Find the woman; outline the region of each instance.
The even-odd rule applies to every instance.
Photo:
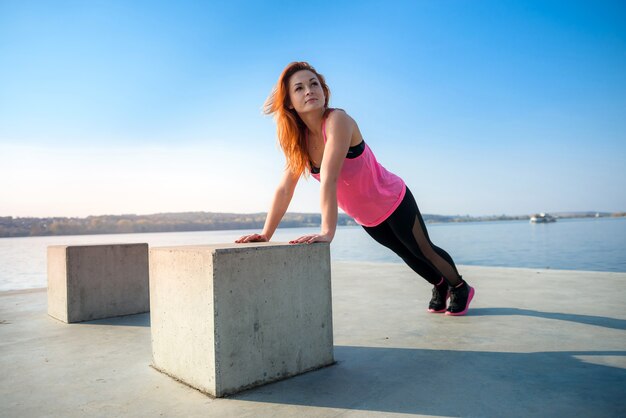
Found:
[[[362,136],[355,121],[344,110],[328,108],[330,92],[323,76],[306,62],[293,62],[284,69],[275,88],[265,103],[264,112],[275,116],[279,141],[287,160],[287,167],[274,196],[262,233],[243,236],[236,243],[269,241],[287,209],[299,178],[309,173],[322,184],[320,194],[322,218],[320,233],[303,236],[289,242],[294,244],[332,241],[336,230],[338,207],[340,207],[359,224],[378,242],[395,252],[417,273],[433,285],[432,297],[428,308],[428,312],[457,316],[466,314],[475,291],[460,276],[450,255],[430,241],[423,220],[413,196],[400,177],[388,171],[378,163]]]

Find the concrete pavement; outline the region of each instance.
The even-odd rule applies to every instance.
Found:
[[[334,262],[332,276],[335,365],[223,399],[212,399],[151,368],[149,313],[67,325],[46,315],[46,289],[0,293],[0,417],[360,417],[433,416],[468,417],[611,417],[626,416],[626,273],[613,273],[460,266],[460,271],[477,292],[467,317],[450,317],[426,312],[431,287],[404,265]]]

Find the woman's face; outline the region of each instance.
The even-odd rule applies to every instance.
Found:
[[[320,82],[315,73],[308,70],[302,70],[293,74],[289,80],[289,92],[290,108],[295,109],[299,113],[309,112],[315,110],[323,109],[325,105],[325,96]]]

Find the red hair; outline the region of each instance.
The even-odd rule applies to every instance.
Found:
[[[308,174],[310,170],[310,164],[305,135],[307,128],[295,110],[288,108],[291,104],[289,98],[289,78],[298,71],[307,70],[315,74],[319,80],[325,96],[324,106],[327,110],[330,96],[330,91],[323,76],[316,71],[308,62],[292,62],[285,67],[280,76],[276,85],[264,104],[263,111],[266,115],[273,115],[276,121],[278,141],[287,159],[287,168],[297,175]]]

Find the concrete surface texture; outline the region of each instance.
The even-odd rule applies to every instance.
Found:
[[[75,246],[50,246],[47,253],[48,271],[48,312],[50,316],[67,323],[78,322],[146,312],[149,310],[148,244],[122,244]]]
[[[46,316],[46,291],[0,293],[0,416],[5,417],[374,417],[428,416],[465,417],[626,417],[626,274],[618,273],[492,268],[460,266],[461,273],[478,290],[468,316],[454,317],[426,313],[431,288],[404,264],[332,263],[335,365],[216,400],[151,369],[149,314],[145,314],[67,325]]]
[[[208,394],[219,397],[258,385],[292,376],[334,363],[329,245],[292,245],[269,243],[233,244],[222,245],[150,248],[150,316],[154,367]]]

